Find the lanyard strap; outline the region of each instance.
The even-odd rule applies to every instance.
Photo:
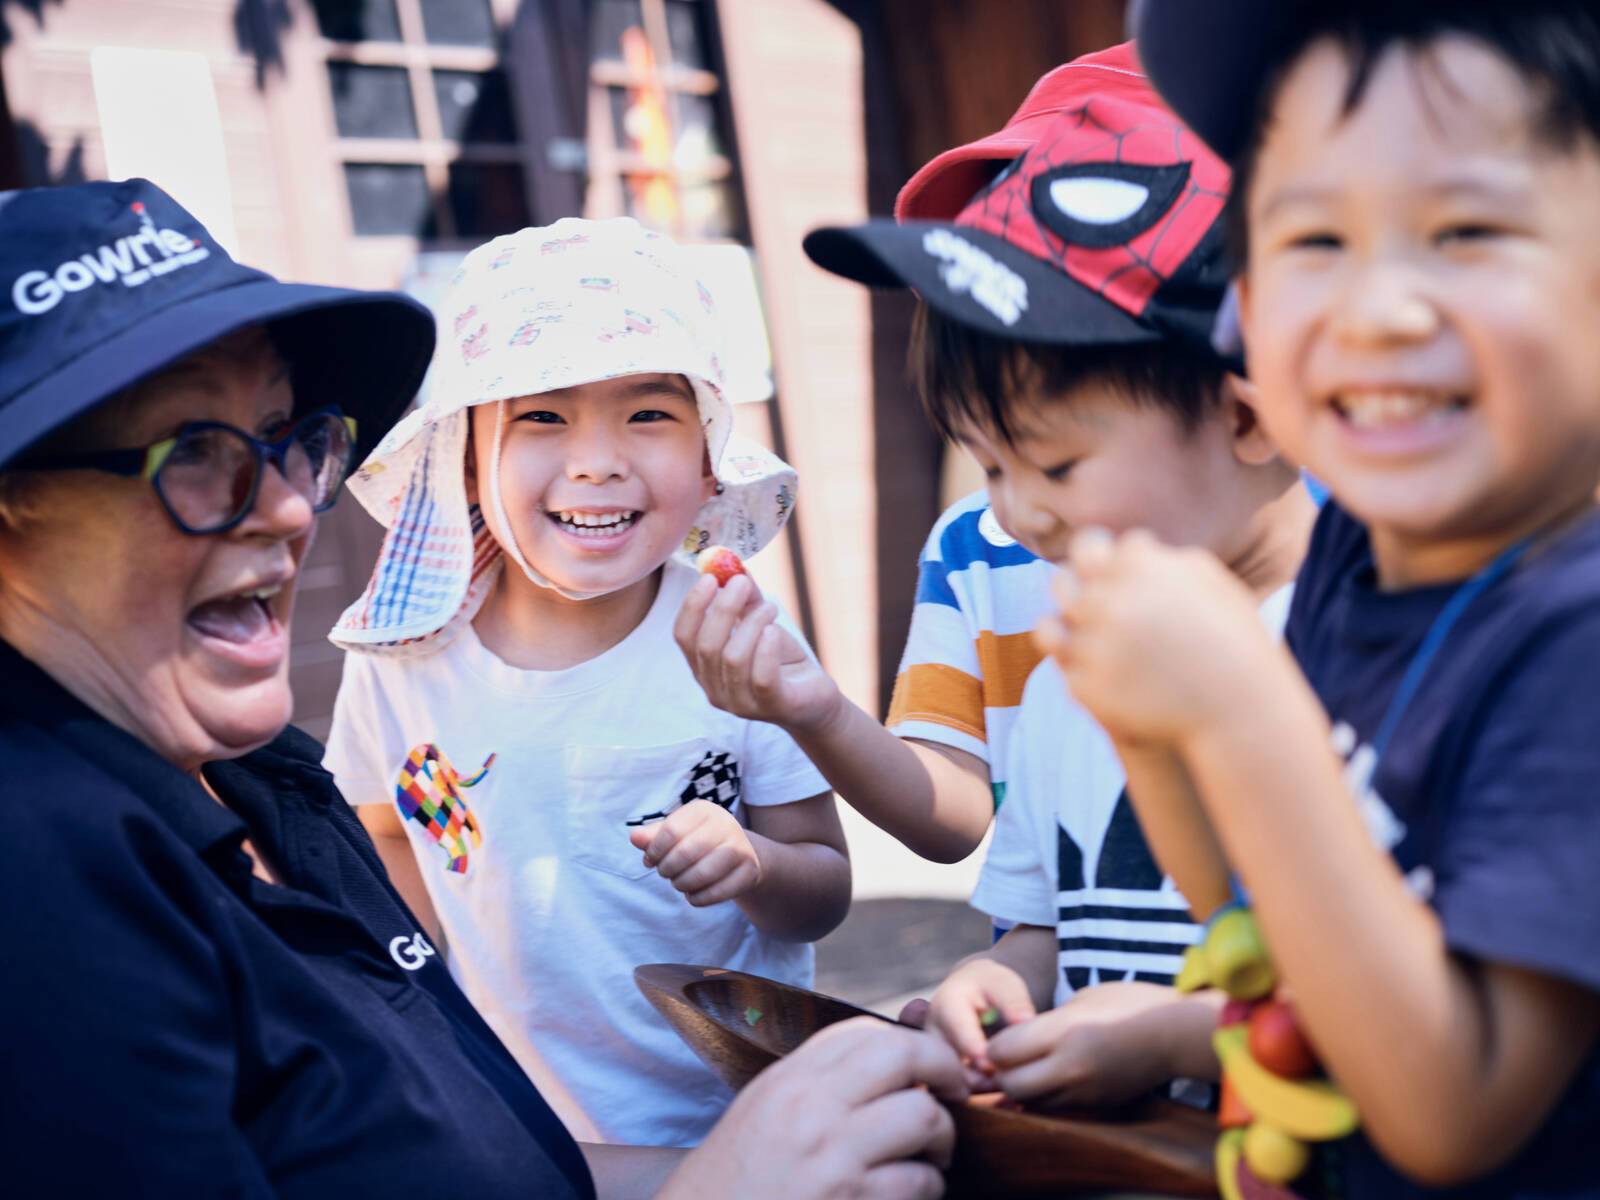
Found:
[[[1458,587],[1432,622],[1406,670],[1371,743],[1376,758],[1381,759],[1399,723],[1452,628],[1475,600],[1510,571],[1530,546],[1532,539],[1528,537],[1501,551],[1492,561]]]

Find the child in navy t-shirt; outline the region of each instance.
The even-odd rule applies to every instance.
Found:
[[[1191,903],[1227,874],[1193,834],[1203,816],[1248,894],[1281,978],[1327,1071],[1361,1111],[1361,1131],[1324,1158],[1340,1193],[1351,1196],[1585,1197],[1600,1195],[1600,737],[1593,726],[1600,707],[1600,279],[1600,6],[1568,0],[1262,4],[1149,0],[1139,12],[1142,60],[1175,109],[1235,166],[1241,326],[1267,432],[1331,491],[1297,588],[1287,639],[1301,671],[1262,630],[1249,595],[1214,561],[1137,536],[1079,535],[1057,619],[1042,632],[1077,698],[1094,712],[1129,760],[1130,792],[1152,844]]]
[[[1433,908],[1448,949],[1463,961],[1505,964],[1600,992],[1600,876],[1595,863],[1600,846],[1600,741],[1593,733],[1600,688],[1600,517],[1586,514],[1575,527],[1523,552],[1515,568],[1462,609],[1376,761],[1372,750],[1422,638],[1462,589],[1450,582],[1389,592],[1381,587],[1367,530],[1331,504],[1320,520],[1287,629],[1288,641],[1333,723],[1332,737],[1374,837],[1388,849],[1410,892]],[[1578,1066],[1564,1095],[1508,1175],[1480,1181],[1474,1195],[1594,1195],[1600,1188],[1594,1139],[1600,1128],[1600,1056],[1592,1051],[1575,1037],[1563,1069]],[[1350,1196],[1385,1195],[1389,1171],[1365,1143],[1346,1151]]]

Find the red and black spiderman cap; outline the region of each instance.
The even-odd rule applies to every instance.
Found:
[[[941,155],[911,179],[897,207],[904,217],[945,216],[959,187],[981,186],[949,220],[873,220],[861,225],[816,229],[804,239],[805,251],[820,267],[870,286],[913,288],[923,300],[949,318],[996,337],[1044,343],[1102,345],[1179,340],[1210,350],[1213,324],[1228,283],[1221,219],[1230,179],[1228,168],[1155,96],[1130,42],[1058,67],[1041,80],[1003,131]],[[1010,160],[985,187],[981,183],[1001,156]]]

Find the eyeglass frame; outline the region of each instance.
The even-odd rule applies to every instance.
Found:
[[[311,411],[292,423],[280,439],[265,441],[236,426],[218,421],[186,422],[171,436],[140,447],[64,453],[23,460],[15,465],[17,470],[44,471],[92,469],[124,477],[142,476],[150,484],[171,520],[185,535],[202,536],[225,533],[239,525],[253,510],[267,463],[275,465],[286,481],[288,477],[286,456],[298,430],[311,419],[333,415],[343,423],[350,437],[342,482],[348,478],[356,453],[358,424],[355,418],[344,414],[336,403]],[[189,434],[210,429],[221,429],[242,438],[251,447],[257,463],[249,494],[237,515],[221,525],[200,529],[192,528],[175,511],[155,479],[179,441]],[[329,511],[337,501],[339,488],[335,487],[326,502],[312,507],[315,514]]]

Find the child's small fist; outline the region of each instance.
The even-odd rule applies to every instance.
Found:
[[[761,859],[748,833],[729,811],[707,800],[695,800],[676,810],[660,822],[630,830],[630,842],[643,852],[643,862],[671,883],[693,906],[704,907],[741,897],[760,884],[763,874]]]
[[[698,553],[694,564],[701,573],[710,575],[717,579],[719,587],[725,586],[733,577],[748,573],[740,557],[731,549],[721,546],[712,546]]]
[[[1275,649],[1256,612],[1256,602],[1244,585],[1214,556],[1197,548],[1171,548],[1140,530],[1114,538],[1103,530],[1087,529],[1073,539],[1067,569],[1053,587],[1058,610],[1046,617],[1035,632],[1038,646],[1058,662],[1074,695],[1119,742],[1180,741],[1210,719],[1237,710],[1237,679],[1251,677],[1246,665],[1275,657]]]

